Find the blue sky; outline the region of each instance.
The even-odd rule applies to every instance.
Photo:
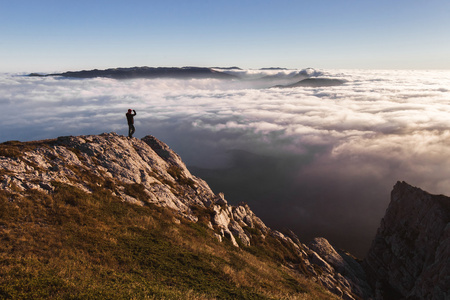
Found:
[[[376,1],[360,0],[314,0],[302,1],[276,0],[226,0],[193,0],[187,1],[171,0],[153,1],[131,0],[124,1],[110,0],[73,1],[57,0],[24,1],[0,0],[0,72],[46,72],[97,68],[143,66],[239,66],[243,68],[273,67],[302,68],[309,67],[329,69],[335,68],[390,69],[450,69],[450,0],[380,0]]]

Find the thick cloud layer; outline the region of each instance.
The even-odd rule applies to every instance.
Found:
[[[315,236],[324,236],[336,245],[362,256],[367,249],[389,201],[389,192],[397,180],[403,180],[434,193],[450,194],[450,71],[318,71],[309,69],[302,72],[287,70],[260,71],[242,70],[228,70],[241,76],[243,80],[225,81],[214,79],[179,80],[169,79],[119,81],[111,79],[66,79],[16,76],[5,74],[0,76],[0,103],[2,110],[0,141],[45,139],[63,135],[94,134],[113,131],[126,135],[125,111],[130,107],[137,111],[136,121],[137,137],[152,134],[169,144],[199,176],[207,180],[216,192],[223,191],[230,203],[245,201],[270,227],[293,229],[304,242]],[[275,85],[291,83],[303,76],[316,76],[346,80],[345,85],[320,88],[270,88]]]

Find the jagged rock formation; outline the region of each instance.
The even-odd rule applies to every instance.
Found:
[[[302,244],[292,231],[286,234],[268,228],[251,210],[246,204],[230,206],[222,193],[216,195],[205,181],[191,174],[179,156],[165,144],[152,136],[146,136],[142,140],[120,136],[114,133],[97,135],[61,137],[51,140],[21,143],[17,142],[8,142],[0,145],[0,188],[17,197],[26,190],[34,189],[51,194],[58,182],[74,186],[89,193],[93,186],[101,185],[123,200],[138,205],[149,203],[170,208],[177,212],[179,217],[173,220],[176,224],[182,218],[195,222],[204,221],[220,241],[227,240],[237,247],[250,247],[255,240],[274,239],[281,245],[293,250],[298,258],[289,267],[320,283],[332,292],[345,299],[370,299],[371,292],[365,281],[360,264],[348,254],[336,251],[325,239],[317,239],[309,246]]]
[[[84,175],[91,171],[94,175],[108,178],[114,182],[114,194],[126,201],[141,205],[147,202],[174,209],[186,218],[197,221],[197,217],[192,213],[192,207],[196,205],[210,207],[218,213],[215,219],[218,227],[235,227],[233,213],[237,211],[236,219],[240,220],[241,213],[246,207],[233,210],[226,208],[224,213],[222,206],[226,203],[223,196],[215,195],[204,181],[193,176],[186,167],[179,156],[163,143],[151,136],[146,136],[142,140],[130,139],[113,133],[94,136],[70,136],[29,144],[33,150],[20,153],[20,159],[9,157],[0,160],[0,166],[5,174],[0,187],[10,192],[18,192],[28,189],[53,191],[52,182],[57,181],[77,186],[85,191],[89,192],[90,177]],[[125,193],[126,186],[131,184],[138,184],[143,186],[148,197],[144,199],[135,198]],[[246,215],[249,224],[263,224],[255,215]]]
[[[341,296],[345,299],[353,299],[352,295],[347,294],[347,291],[352,291],[364,299],[370,299],[372,295],[371,289],[366,280],[365,273],[360,263],[348,253],[334,249],[330,243],[325,238],[315,238],[312,242],[308,244],[309,248],[313,251],[311,261],[316,264],[322,267],[324,272],[319,278],[323,285],[336,294]]]
[[[418,188],[411,186],[404,182],[397,182],[391,194],[391,202],[382,221],[365,262],[370,282],[376,290],[377,299],[450,299],[450,294],[450,198],[440,195],[432,195]]]

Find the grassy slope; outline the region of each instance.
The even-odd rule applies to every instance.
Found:
[[[141,207],[123,202],[111,194],[110,190],[98,186],[113,188],[113,182],[106,182],[101,178],[91,178],[93,194],[89,194],[70,186],[58,183],[55,192],[50,195],[33,190],[18,195],[0,191],[0,299],[232,299],[336,299],[332,295],[316,284],[282,265],[286,263],[301,265],[292,250],[269,236],[265,239],[254,237],[252,242],[255,246],[244,248],[236,248],[226,241],[219,243],[204,223],[193,223],[182,219],[170,210],[151,205]],[[139,185],[129,185],[128,194],[137,197],[143,196]],[[200,219],[210,213],[204,209],[196,209]],[[176,218],[182,222],[173,222]]]

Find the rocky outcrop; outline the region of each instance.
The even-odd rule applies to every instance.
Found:
[[[372,295],[372,289],[368,284],[366,278],[365,273],[360,263],[358,263],[356,259],[349,254],[343,251],[337,251],[325,238],[315,238],[312,242],[308,244],[310,250],[312,250],[312,262],[322,267],[323,273],[318,277],[322,284],[344,299],[353,299],[357,298],[364,299],[370,299]],[[349,293],[351,290],[352,294]]]
[[[56,182],[73,185],[89,193],[97,177],[106,178],[109,185],[113,187],[113,194],[125,201],[141,205],[152,203],[160,206],[172,208],[182,216],[196,222],[198,218],[192,211],[197,206],[212,211],[211,226],[218,226],[223,232],[223,236],[229,232],[239,232],[240,239],[247,240],[243,226],[258,226],[265,230],[266,226],[246,205],[234,207],[228,206],[223,195],[215,195],[205,181],[192,175],[179,156],[166,145],[152,136],[146,136],[142,140],[120,136],[114,133],[89,136],[70,136],[39,142],[17,143],[16,148],[22,151],[0,157],[0,165],[2,176],[0,187],[6,191],[20,195],[21,190],[32,189],[48,192],[52,191]],[[146,197],[129,192],[129,186],[138,185]],[[13,149],[14,143],[3,144],[4,152],[6,145]]]
[[[432,195],[418,188],[411,186],[404,182],[397,182],[391,194],[391,202],[382,221],[365,262],[367,272],[370,282],[376,291],[377,299],[450,299],[450,294],[450,207],[450,198],[440,195]]]
[[[147,136],[142,139],[129,138],[112,133],[107,133],[99,135],[60,137],[56,139],[31,142],[7,142],[0,145],[0,187],[15,199],[19,199],[24,191],[32,189],[51,194],[58,184],[72,185],[89,193],[98,188],[108,189],[111,193],[124,201],[140,205],[152,204],[173,209],[179,216],[172,221],[179,224],[181,218],[194,222],[203,222],[212,230],[219,241],[228,241],[237,247],[252,247],[254,241],[270,239],[276,244],[291,250],[297,256],[294,263],[287,266],[296,270],[320,283],[332,292],[345,299],[368,299],[370,292],[366,288],[359,263],[349,255],[337,251],[324,239],[317,239],[309,246],[302,244],[294,233],[290,232],[286,234],[270,229],[252,211],[248,205],[242,204],[235,206],[229,205],[223,193],[215,194],[205,181],[191,174],[179,156],[165,144],[152,136]]]

